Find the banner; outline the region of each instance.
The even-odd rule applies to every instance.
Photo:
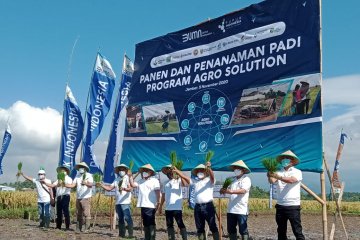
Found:
[[[96,60],[93,74],[90,86],[89,95],[89,106],[87,110],[87,131],[83,147],[83,156],[82,161],[86,162],[90,169],[90,173],[102,172],[100,167],[93,153],[92,148],[95,141],[99,135],[101,131],[106,117],[110,108],[113,91],[115,84],[115,80],[116,76],[112,69],[110,62],[98,53]]]
[[[151,163],[156,170],[169,163],[169,152],[176,151],[179,158],[184,161],[184,170],[190,170],[200,163],[204,163],[205,154],[210,150],[215,152],[212,164],[213,170],[228,170],[229,164],[242,158],[254,172],[266,171],[261,162],[262,158],[275,156],[290,149],[300,157],[300,163],[297,167],[305,171],[322,172],[322,121],[321,98],[319,0],[298,1],[268,0],[194,26],[137,44],[135,58],[135,70],[127,108],[127,120],[121,162],[128,163],[131,159],[135,159],[135,169],[146,163]]]
[[[66,88],[66,93],[64,103],[63,118],[61,139],[59,157],[59,161],[58,166],[65,166],[72,170],[75,164],[75,158],[78,147],[82,140],[84,124],[80,109],[72,92],[68,85]]]
[[[111,130],[109,140],[104,167],[104,172],[103,181],[106,183],[112,183],[114,179],[114,168],[118,161],[121,150],[122,143],[124,130],[125,120],[125,114],[124,106],[126,106],[128,102],[128,93],[130,89],[132,76],[134,70],[134,66],[131,60],[125,55],[124,58],[122,73],[122,78],[120,83],[116,106],[115,108]]]
[[[3,139],[2,146],[0,152],[0,175],[4,174],[3,173],[2,166],[2,161],[5,154],[7,150],[10,143],[12,137],[10,127],[11,126],[7,125],[7,129],[5,131]]]
[[[340,189],[341,187],[339,172],[340,164],[340,160],[341,156],[345,141],[345,138],[347,138],[347,136],[346,134],[341,132],[339,143],[337,151],[335,164],[333,173],[332,178],[332,182],[335,189]]]

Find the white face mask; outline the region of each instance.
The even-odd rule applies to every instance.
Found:
[[[85,169],[83,168],[79,168],[79,173],[81,174],[85,173]]]
[[[146,178],[150,176],[148,172],[143,172],[142,174],[144,179],[145,178]]]
[[[235,176],[238,176],[242,174],[244,172],[240,169],[235,169],[234,172]]]
[[[124,172],[126,171],[119,171],[119,176],[123,177],[123,175],[124,177],[126,173]]]
[[[39,179],[41,180],[45,179],[45,175],[39,175]]]
[[[199,172],[198,171],[197,176],[199,179],[203,179],[205,175],[203,172]]]

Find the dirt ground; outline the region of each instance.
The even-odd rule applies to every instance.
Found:
[[[10,240],[19,239],[40,239],[44,240],[67,239],[118,239],[117,230],[110,231],[109,226],[109,218],[103,218],[98,220],[99,225],[91,229],[90,233],[75,233],[75,224],[71,224],[71,230],[67,231],[54,229],[54,223],[52,223],[49,230],[40,229],[37,222],[20,219],[0,219],[0,239],[6,239]],[[274,215],[268,214],[253,214],[249,216],[248,225],[250,234],[253,239],[266,240],[276,239],[276,224],[274,219]],[[322,240],[322,224],[321,215],[306,214],[302,214],[303,231],[307,239]],[[360,216],[344,216],[345,225],[350,239],[360,239]],[[165,220],[163,216],[157,216],[157,234],[156,239],[167,239]],[[185,221],[189,234],[188,239],[196,239],[195,225],[193,218],[185,217]],[[139,216],[134,216],[135,229],[134,233],[137,239],[142,239],[143,234],[140,230],[139,220]],[[339,221],[335,233],[335,239],[346,239]],[[333,220],[333,216],[328,217],[329,233]],[[289,224],[288,229],[288,235],[291,239],[295,239],[292,234],[291,229]],[[226,220],[223,225],[226,233]],[[181,239],[179,234],[176,239]],[[222,239],[228,239],[225,235]],[[227,217],[223,215],[223,220]],[[209,239],[213,239],[210,235]]]

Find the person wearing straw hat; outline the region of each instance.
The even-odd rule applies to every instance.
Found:
[[[167,228],[168,236],[168,240],[175,240],[174,217],[180,230],[181,235],[183,240],[187,240],[187,232],[182,217],[182,212],[183,200],[182,187],[188,186],[190,182],[190,178],[185,175],[178,169],[170,164],[162,167],[162,173],[166,175],[169,179],[164,185],[162,189],[162,193],[161,200],[159,208],[159,213],[162,214],[162,207],[165,201],[165,212]]]
[[[51,184],[51,180],[46,178],[46,173],[42,166],[38,172],[38,178],[36,179],[28,176],[21,172],[20,175],[24,177],[26,180],[31,181],[36,185],[37,194],[38,212],[39,210],[40,223],[39,227],[44,228],[49,228],[50,224],[50,202],[51,198],[53,201],[53,193],[51,188],[46,186],[44,183]]]
[[[191,178],[190,184],[192,184],[194,188],[194,196],[195,202],[194,215],[197,232],[198,238],[202,240],[206,239],[205,228],[205,221],[208,223],[210,231],[212,232],[213,238],[215,240],[220,239],[218,228],[216,224],[216,213],[215,208],[213,202],[213,191],[214,185],[216,181],[215,178],[214,173],[211,168],[211,163],[210,161],[205,164],[200,164],[192,170],[192,174],[197,177],[195,179]]]
[[[156,177],[154,168],[150,164],[146,164],[139,168],[139,172],[142,178],[137,182],[134,181],[131,171],[129,169],[128,173],[130,180],[130,186],[134,188],[138,188],[138,192],[137,207],[141,209],[141,215],[143,222],[145,236],[145,240],[156,240],[156,231],[155,214],[159,206],[160,200],[160,182]]]
[[[65,222],[65,229],[68,230],[70,229],[70,211],[69,213],[70,196],[71,188],[65,187],[65,184],[72,184],[72,180],[69,176],[70,172],[70,169],[66,166],[59,166],[56,170],[58,174],[63,173],[65,176],[64,183],[62,179],[57,179],[53,184],[43,183],[49,187],[56,188],[56,216],[57,214],[56,223],[56,228],[61,230],[61,226],[63,221],[62,218],[64,214]]]
[[[220,191],[221,194],[230,194],[227,212],[227,229],[229,236],[229,240],[236,240],[237,238],[236,226],[239,225],[239,231],[242,240],[249,240],[249,235],[247,225],[247,220],[249,211],[248,206],[249,194],[251,186],[251,182],[250,178],[246,174],[251,172],[247,165],[242,160],[238,160],[230,165],[230,169],[233,171],[235,176],[232,178],[232,182],[227,189],[223,188]]]
[[[74,179],[72,184],[65,184],[65,187],[72,188],[76,187],[76,194],[77,198],[76,203],[77,221],[76,230],[77,232],[81,231],[88,232],[90,228],[91,214],[91,202],[93,182],[93,177],[91,173],[89,173],[89,167],[85,162],[81,162],[77,164],[76,163],[75,168],[78,172]],[[82,227],[84,224],[84,216],[85,218],[85,228],[84,231]]]
[[[278,237],[279,240],[283,240],[287,239],[287,221],[289,220],[294,234],[297,240],[301,240],[305,238],[302,232],[301,218],[300,209],[300,193],[302,177],[302,172],[294,167],[296,165],[299,163],[299,159],[292,151],[288,150],[277,157],[277,161],[280,162],[283,169],[275,173],[268,173],[268,179],[270,183],[275,184],[277,191],[276,217]]]
[[[129,238],[133,238],[133,223],[130,206],[131,202],[131,193],[132,189],[130,185],[129,178],[127,174],[129,167],[124,164],[119,164],[114,169],[115,174],[118,176],[111,185],[106,185],[103,183],[98,183],[99,186],[108,191],[115,189],[116,197],[116,203],[115,208],[118,216],[119,236],[120,237],[124,238],[126,234],[126,229],[125,222],[126,220],[127,224]]]

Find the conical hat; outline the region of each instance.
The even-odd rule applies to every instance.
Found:
[[[245,174],[246,172],[246,174],[251,172],[251,171],[244,162],[243,160],[239,160],[235,162],[230,165],[230,167],[232,170],[234,166],[241,167],[241,168],[246,170]]]
[[[290,159],[291,162],[293,166],[298,164],[300,160],[299,159],[291,150],[289,150],[277,156],[277,158],[276,158],[278,162],[280,162],[284,159]]]
[[[117,165],[114,169],[114,171],[117,175],[119,173],[120,169],[121,168],[125,168],[127,170],[130,168],[126,165],[124,164],[121,164]]]
[[[204,169],[207,167],[203,164],[199,164],[199,165],[195,167],[192,171],[192,175],[196,175],[196,171],[200,169]]]
[[[143,172],[143,169],[147,169],[153,171],[155,174],[155,171],[153,167],[152,168],[151,164],[147,164],[143,165],[143,166],[139,168],[139,172]]]
[[[58,167],[57,167],[56,171],[59,172],[61,170],[65,170],[68,176],[70,173],[70,169],[68,167],[64,166],[60,166]]]
[[[74,168],[77,170],[79,170],[80,167],[82,167],[86,168],[87,172],[89,172],[89,168],[87,164],[85,162],[81,162],[77,164],[76,164]]]
[[[162,173],[166,174],[165,171],[165,169],[170,168],[172,168],[172,166],[173,165],[169,164],[165,166],[161,169]]]

